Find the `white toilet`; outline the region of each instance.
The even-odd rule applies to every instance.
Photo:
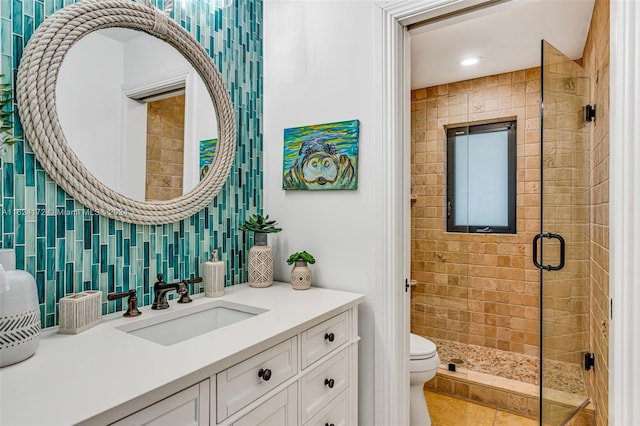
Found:
[[[424,384],[435,376],[440,362],[439,356],[436,350],[436,345],[429,340],[421,336],[412,333],[410,336],[410,359],[409,363],[410,375],[410,422],[411,426],[431,426],[431,421],[423,390]]]

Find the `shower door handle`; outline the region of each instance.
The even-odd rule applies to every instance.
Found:
[[[551,271],[557,271],[563,269],[565,262],[565,241],[563,237],[559,234],[547,233],[542,233],[534,236],[533,241],[533,262],[536,267],[540,269]],[[538,262],[538,239],[543,238],[557,239],[560,244],[560,262],[557,266],[549,265],[543,265]]]

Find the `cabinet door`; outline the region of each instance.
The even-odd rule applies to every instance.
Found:
[[[297,384],[293,383],[292,385],[277,394],[234,423],[233,426],[298,426],[297,411]]]
[[[191,426],[207,426],[209,422],[209,379],[171,396],[152,405],[115,423],[118,426],[140,425],[167,426],[174,426],[178,425]]]

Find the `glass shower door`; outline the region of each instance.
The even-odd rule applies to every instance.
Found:
[[[590,78],[584,69],[546,42],[542,41],[541,88],[541,229],[534,239],[534,262],[540,270],[541,304],[541,330],[540,425],[562,425],[588,402],[588,386],[587,373],[583,364],[589,345],[589,213],[590,208],[589,189],[590,166],[589,157],[589,123],[585,121],[583,109],[589,102]]]

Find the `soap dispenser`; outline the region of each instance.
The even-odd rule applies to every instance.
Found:
[[[225,267],[223,262],[218,260],[218,250],[213,250],[211,260],[204,263],[204,277],[203,277],[205,288],[205,297],[210,297],[212,298],[224,296],[225,272]]]

